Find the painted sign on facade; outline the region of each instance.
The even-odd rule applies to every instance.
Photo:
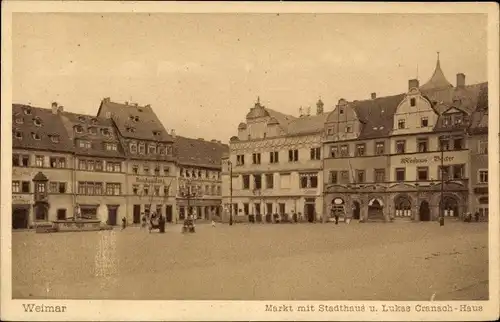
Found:
[[[149,183],[164,183],[164,179],[156,177],[136,177],[136,182]]]

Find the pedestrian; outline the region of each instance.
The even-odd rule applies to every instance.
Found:
[[[213,219],[211,222],[212,227],[215,227],[215,222]]]
[[[142,213],[142,222],[141,227],[144,228],[146,227],[146,217],[144,213]]]
[[[339,220],[339,216],[338,212],[335,212],[335,224],[338,225]]]
[[[126,227],[126,218],[124,217],[122,217],[122,229],[123,231]]]
[[[477,222],[479,222],[479,219],[480,215],[478,211],[476,211],[474,215],[476,223]]]

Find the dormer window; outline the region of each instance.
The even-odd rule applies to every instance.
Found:
[[[126,127],[126,131],[132,133],[136,132],[135,131],[135,128],[133,127]]]
[[[148,153],[151,154],[156,154],[156,146],[152,145],[149,145],[148,149]]]
[[[129,148],[130,148],[130,152],[134,154],[138,153],[137,152],[137,144],[135,143],[130,143]]]
[[[90,127],[89,129],[89,133],[93,134],[93,135],[97,134],[97,129],[94,127]]]
[[[21,134],[23,133],[17,130],[15,131],[15,135],[14,135],[16,139],[22,139],[23,135]]]
[[[82,148],[88,149],[91,148],[91,142],[86,140],[80,140],[78,141],[78,145],[81,149]]]
[[[79,125],[76,125],[74,129],[76,133],[82,133],[83,131],[83,127]]]
[[[462,115],[455,115],[454,118],[454,125],[458,125],[462,124],[463,119]]]
[[[24,110],[24,114],[29,115],[31,115],[32,114],[31,109],[30,107],[26,107]]]
[[[84,121],[85,123],[85,117],[81,116],[80,117],[79,115],[78,120],[83,123]]]
[[[57,143],[59,143],[59,135],[51,135],[50,137],[52,142]]]
[[[21,117],[16,117],[15,119],[15,123],[18,124],[22,124],[24,123],[24,119]]]
[[[105,143],[104,146],[106,151],[117,151],[117,144],[115,143]]]
[[[145,154],[145,143],[144,145],[143,143],[139,145],[139,153],[141,154]]]
[[[339,114],[344,114],[344,109],[342,108],[339,109]]]
[[[443,126],[447,126],[451,125],[451,116],[447,115],[446,114],[443,118]]]
[[[167,155],[172,155],[173,150],[172,146],[167,146]]]
[[[38,118],[34,118],[33,121],[34,125],[39,127],[42,126],[42,121]]]
[[[160,135],[160,131],[153,131],[153,135],[155,136],[159,136]]]
[[[39,134],[34,132],[32,132],[32,136],[34,140],[41,140],[41,138]]]
[[[415,98],[411,98],[410,101],[410,106],[412,107],[416,106],[416,99]]]
[[[400,119],[399,121],[398,119],[398,129],[405,129],[405,121],[404,119]]]
[[[105,136],[109,136],[110,134],[110,133],[109,129],[105,128],[103,129],[101,129],[101,134]]]
[[[161,155],[165,155],[166,151],[166,148],[163,146],[159,146],[158,149],[158,153]]]
[[[428,125],[428,118],[426,117],[422,117],[421,120],[421,127],[428,127],[429,123]]]
[[[345,131],[347,133],[351,133],[352,131],[352,127],[350,126],[346,126]]]

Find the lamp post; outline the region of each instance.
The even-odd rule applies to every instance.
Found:
[[[441,146],[441,172],[440,170],[441,176],[440,199],[440,203],[439,212],[440,210],[439,222],[440,226],[444,226],[444,204],[443,200],[444,194],[444,147],[445,140],[449,138],[445,136],[441,136],[440,138]]]
[[[228,165],[229,169],[229,175],[230,193],[230,210],[229,225],[233,225],[233,212],[232,193],[232,189],[233,191],[232,184],[232,162],[229,160],[227,160]]]
[[[182,192],[183,197],[187,198],[187,207],[188,205],[187,213],[188,217],[192,213],[190,203],[191,198],[195,198],[197,195],[197,193],[191,189],[192,187],[192,183],[190,179],[189,178],[186,182],[187,184],[185,188],[184,189],[183,194]]]

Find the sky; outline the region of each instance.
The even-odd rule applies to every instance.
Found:
[[[101,99],[108,97],[117,102],[134,102],[140,105],[150,104],[168,131],[174,128],[178,135],[227,142],[231,136],[237,135],[237,128],[259,96],[262,105],[298,117],[300,107],[310,107],[313,114],[318,97],[324,101],[326,111],[331,111],[341,97],[349,101],[368,99],[373,91],[378,97],[406,92],[409,79],[418,78],[422,84],[431,77],[439,50],[442,69],[449,82],[456,84],[456,73],[465,73],[467,84],[487,81],[487,49],[486,14],[263,14],[95,13],[14,13],[13,18],[12,40],[13,50],[13,102],[48,108],[56,101],[68,111],[96,115]]]

